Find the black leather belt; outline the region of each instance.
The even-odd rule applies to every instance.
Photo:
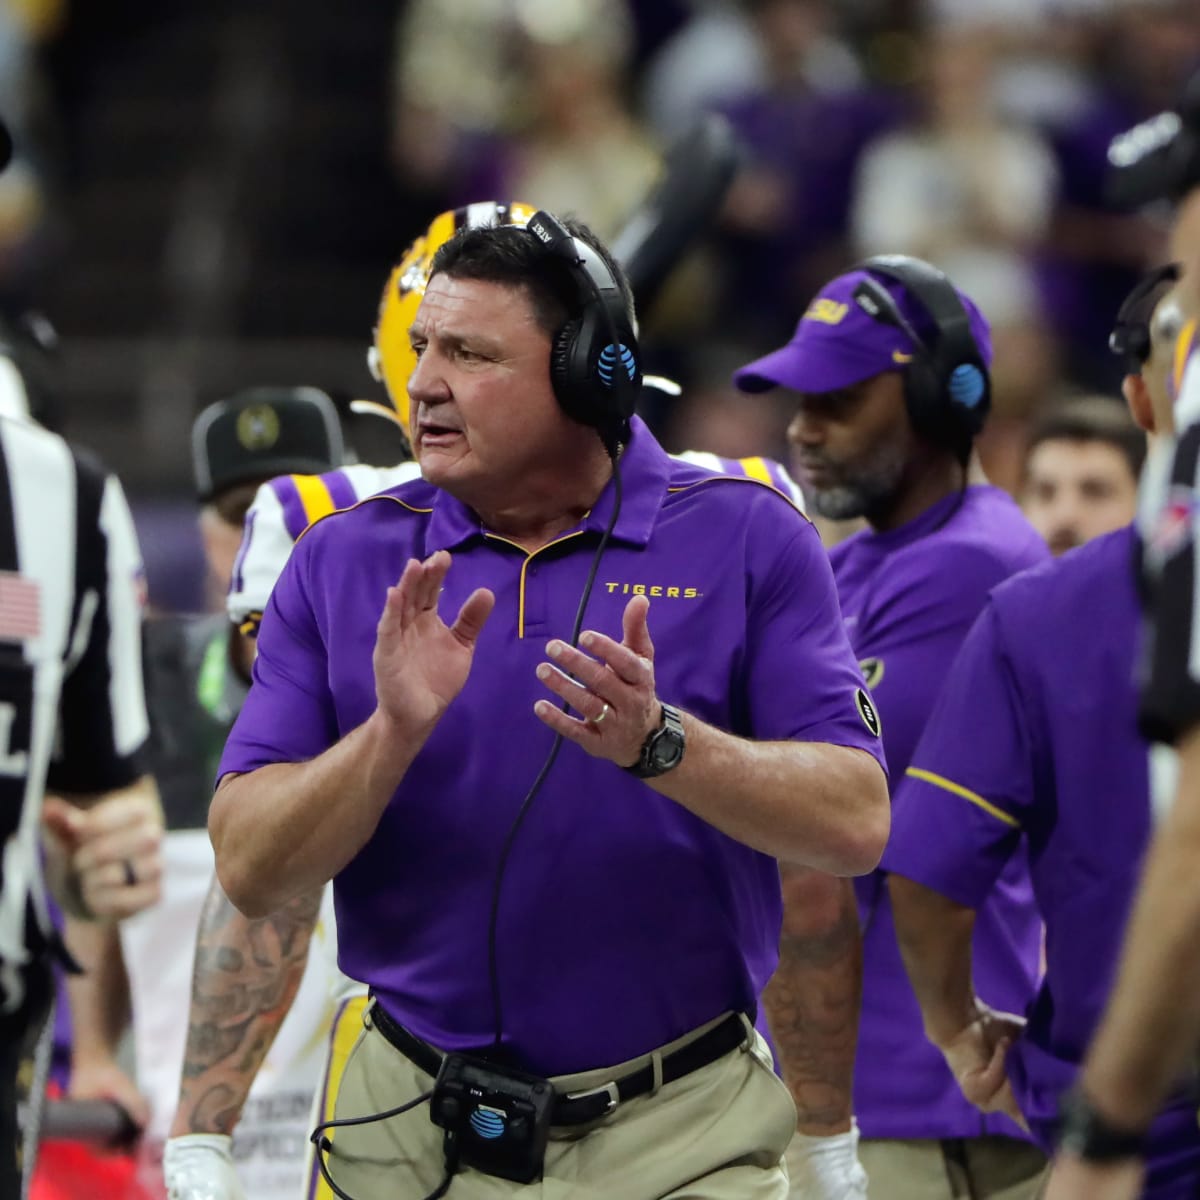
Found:
[[[655,1074],[651,1063],[623,1077],[579,1093],[556,1095],[551,1124],[561,1126],[585,1124],[603,1117],[621,1103],[650,1092],[655,1087]],[[747,1042],[747,1031],[741,1015],[734,1013],[714,1027],[679,1049],[661,1056],[661,1084],[670,1083],[714,1062]],[[442,1052],[405,1029],[376,1001],[369,1010],[369,1022],[396,1049],[427,1075],[437,1078],[444,1056]]]

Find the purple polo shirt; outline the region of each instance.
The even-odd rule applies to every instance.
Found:
[[[848,633],[876,703],[893,784],[901,779],[949,667],[992,587],[1016,572],[1044,560],[1049,552],[1012,500],[997,488],[978,486],[945,499],[902,528],[882,533],[865,531],[832,548],[831,557]],[[856,880],[864,942],[864,985],[854,1090],[855,1111],[864,1136],[895,1138],[966,1137],[986,1132],[1016,1134],[1017,1127],[1002,1117],[982,1119],[960,1093],[939,1052],[926,1041],[919,1010],[900,957],[882,872]],[[1034,988],[1040,943],[1040,927],[1026,876],[1015,866],[1002,891],[980,916],[975,943],[978,970],[1009,1001],[1021,1010]]]
[[[553,740],[532,706],[547,693],[534,674],[550,637],[566,638],[615,495],[611,482],[581,525],[532,555],[482,528],[476,513],[419,479],[318,522],[298,543],[263,615],[253,686],[229,739],[220,773],[312,758],[367,719],[375,705],[371,655],[384,596],[407,560],[447,548],[454,556],[438,608],[448,622],[477,585],[493,589],[497,605],[481,636],[469,680],[412,764],[369,842],[335,880],[341,968],[374,989],[389,1012],[418,1035],[443,1048],[484,1047],[494,1039],[487,947],[491,891],[501,846]],[[649,1051],[729,1009],[752,1010],[777,961],[782,901],[776,861],[729,838],[619,768],[566,742],[517,833],[504,882],[497,937],[506,1045],[525,1068],[549,1075],[611,1064]],[[621,463],[625,499],[588,602],[585,625],[620,639],[622,614],[632,595],[648,594],[658,695],[705,721],[746,738],[834,742],[883,756],[856,707],[861,678],[845,636],[827,558],[812,525],[776,489],[745,477],[731,478],[670,459],[638,420]]]
[[[1135,660],[1140,618],[1133,574],[1134,533],[1127,527],[998,587],[962,649],[898,792],[885,866],[972,908],[986,905],[1009,864],[1027,847],[1034,890],[1046,927],[1046,974],[1028,1010],[1028,1027],[1008,1059],[1016,1096],[1037,1140],[1048,1151],[1053,1145],[1058,1099],[1075,1077],[1108,995],[1151,826],[1147,750],[1136,732]],[[1200,1191],[1200,1137],[1194,1103],[1178,1097],[1153,1126],[1148,1196],[1192,1198]],[[986,1002],[1007,1008],[1010,1001],[977,973],[978,992]]]

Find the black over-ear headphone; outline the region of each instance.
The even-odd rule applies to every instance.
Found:
[[[557,399],[566,414],[578,422],[596,428],[613,455],[618,442],[625,437],[641,386],[640,352],[619,283],[603,258],[588,244],[572,236],[553,215],[540,210],[531,217],[525,227],[548,252],[566,263],[577,292],[578,312],[554,335],[550,359],[551,382]]]
[[[858,269],[898,281],[926,312],[935,327],[932,340],[919,335],[883,284],[869,278],[861,282],[854,291],[855,302],[875,320],[901,328],[911,340],[915,351],[904,372],[905,399],[913,429],[930,440],[963,451],[981,430],[990,408],[990,376],[971,331],[969,316],[954,286],[942,272],[922,260],[902,255],[879,255],[860,263]]]
[[[1150,321],[1156,307],[1169,287],[1182,278],[1182,263],[1174,262],[1150,270],[1137,282],[1122,302],[1109,337],[1109,349],[1126,360],[1127,373],[1139,373],[1150,356],[1152,347]]]

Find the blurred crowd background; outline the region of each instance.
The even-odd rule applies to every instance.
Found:
[[[207,402],[251,384],[317,384],[339,399],[381,395],[364,358],[387,269],[435,212],[477,199],[517,199],[580,216],[603,235],[613,235],[655,177],[662,148],[701,111],[726,113],[743,144],[743,162],[720,222],[642,319],[648,369],[678,378],[684,394],[646,414],[670,448],[786,457],[780,400],[733,394],[730,370],[788,338],[809,297],[824,280],[865,254],[894,251],[928,257],[977,300],[993,325],[995,414],[982,451],[994,481],[1015,489],[1029,417],[1071,392],[1117,397],[1121,365],[1105,348],[1118,303],[1143,268],[1162,260],[1163,226],[1154,213],[1122,213],[1105,204],[1103,181],[1109,138],[1171,103],[1200,56],[1200,5],[1190,0],[385,0],[0,1],[0,110],[14,129],[17,157],[0,179],[0,307],[10,318],[36,307],[58,327],[61,348],[46,356],[46,421],[97,450],[124,479],[144,541],[152,603],[168,610],[204,605],[187,439],[192,418]]]

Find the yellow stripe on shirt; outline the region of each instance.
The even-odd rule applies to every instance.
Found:
[[[768,484],[774,487],[775,483],[771,476],[763,458],[758,456],[739,459],[739,464],[748,477]]]
[[[1020,828],[1020,823],[1013,817],[974,792],[941,776],[923,769],[910,766],[905,775],[921,780],[966,800],[1003,823],[1014,828]]]
[[[334,511],[336,506],[328,487],[322,478],[316,475],[293,475],[292,479],[303,507],[308,526]]]

